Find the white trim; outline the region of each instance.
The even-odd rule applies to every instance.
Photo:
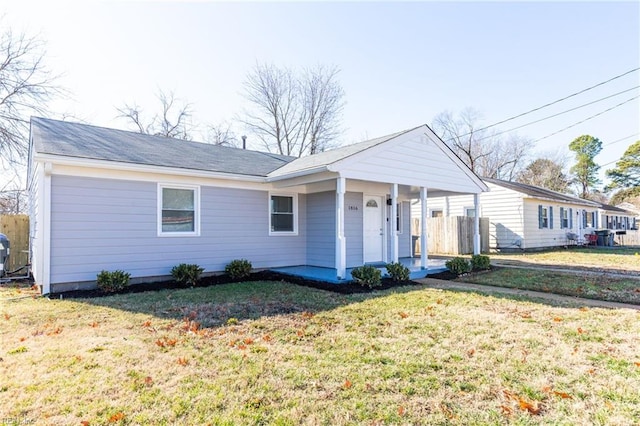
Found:
[[[338,177],[336,181],[336,242],[336,254],[335,265],[338,279],[342,279],[346,278],[346,248],[345,225],[345,203],[346,181],[345,177]]]
[[[168,174],[182,176],[209,178],[215,178],[229,180],[237,180],[251,182],[258,182],[263,183],[267,181],[265,177],[218,172],[214,172],[191,169],[184,169],[172,167],[147,165],[141,164],[91,159],[87,158],[70,157],[47,154],[36,154],[35,161],[48,161],[55,164],[93,168],[115,170],[142,172],[151,173]]]
[[[480,210],[479,195],[475,193],[473,196],[475,213],[474,218],[474,234],[473,238],[474,250],[474,255],[478,255],[481,253],[480,220]]]
[[[375,260],[374,262],[382,261],[386,263],[387,261],[387,233],[385,224],[386,222],[386,209],[385,205],[386,195],[367,193],[363,193],[363,198],[362,207],[363,211],[362,222],[362,230],[363,246],[362,255],[363,263],[371,262],[366,260],[366,234],[365,223],[366,205],[369,198],[376,198],[379,202],[379,206],[381,213],[381,221],[379,225],[382,231],[381,248],[382,258],[379,260]]]
[[[421,269],[425,270],[428,269],[428,250],[427,215],[427,195],[428,195],[426,187],[421,187],[420,190],[421,216],[421,221],[420,219],[421,227],[420,245],[421,249]]]
[[[298,193],[289,192],[269,191],[268,194],[267,212],[268,214],[268,236],[298,236]],[[272,231],[271,217],[272,213],[271,208],[271,196],[286,197],[291,197],[293,202],[293,231]]]
[[[51,278],[50,273],[51,257],[51,176],[53,167],[51,163],[44,163],[42,178],[43,188],[42,205],[38,207],[42,212],[41,236],[42,241],[41,262],[41,276],[42,294],[49,294]]]
[[[200,186],[169,183],[157,183],[157,237],[200,237],[200,221],[201,217],[200,200]],[[194,193],[194,231],[190,232],[171,232],[162,230],[163,188],[172,189],[192,190]]]
[[[390,225],[391,241],[391,261],[395,263],[398,262],[398,233],[397,229],[398,201],[398,183],[391,184],[391,210],[390,215],[392,220],[389,221]]]

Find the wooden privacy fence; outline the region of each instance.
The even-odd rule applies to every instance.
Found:
[[[7,269],[12,271],[29,263],[29,217],[26,215],[0,215],[0,233],[5,234],[9,240],[10,246],[10,254]]]
[[[456,216],[452,217],[427,218],[428,245],[428,252],[431,254],[445,254],[460,255],[473,253],[473,239],[475,227],[474,222],[475,218],[462,216]],[[480,218],[480,227],[481,253],[489,253],[489,218]],[[419,236],[420,232],[419,218],[413,224],[412,233]],[[416,254],[420,254],[419,242],[417,241]]]
[[[616,235],[614,238],[616,245],[627,246],[640,246],[640,230],[626,230],[626,235]],[[616,232],[614,229],[610,232]]]

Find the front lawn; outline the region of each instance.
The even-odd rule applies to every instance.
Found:
[[[458,281],[502,287],[530,290],[616,302],[640,304],[640,277],[614,278],[605,274],[588,273],[577,271],[572,274],[549,270],[520,268],[498,267],[490,271],[470,274],[459,277]]]
[[[580,266],[592,268],[598,268],[610,270],[629,271],[640,271],[640,248],[619,248],[592,247],[588,248],[580,247],[579,248],[559,249],[537,252],[513,253],[499,253],[491,254],[491,258],[496,261],[505,260],[519,261],[528,263],[564,266]]]
[[[633,425],[640,419],[640,317],[637,311],[557,307],[531,302],[414,286],[364,294],[343,295],[281,282],[249,282],[200,288],[130,294],[91,299],[57,300],[29,297],[31,293],[0,288],[0,398],[0,417],[4,422],[47,424],[270,424],[291,425],[401,424],[464,425],[505,424],[600,424]]]

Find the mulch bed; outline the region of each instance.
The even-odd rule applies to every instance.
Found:
[[[415,281],[402,281],[398,282],[383,277],[381,286],[371,289],[352,282],[342,284],[338,284],[304,278],[265,270],[252,273],[249,277],[241,280],[233,280],[225,274],[206,276],[201,279],[198,287],[205,287],[236,282],[255,281],[283,281],[298,285],[345,294],[368,293],[402,286],[421,285]],[[116,294],[123,294],[170,289],[181,289],[186,288],[173,280],[134,284],[121,291],[110,293],[103,292],[99,289],[81,290],[68,291],[59,293],[51,293],[48,298],[86,298],[101,297]],[[456,276],[448,271],[428,276],[432,278],[451,280]]]

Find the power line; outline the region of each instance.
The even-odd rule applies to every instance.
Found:
[[[507,130],[477,139],[474,140],[477,142],[491,138],[520,129],[527,126],[538,123],[542,121],[550,119],[579,109],[599,102],[619,95],[633,90],[640,88],[640,86],[636,86],[634,87],[596,100],[595,100],[579,106],[536,120]],[[484,129],[481,129],[476,132],[478,132]]]
[[[640,70],[640,66],[639,68],[635,68],[624,73],[613,77],[607,80],[586,88],[574,93],[559,99],[536,108],[530,110],[520,114],[513,116],[501,121],[477,130],[475,131],[480,131],[488,129],[515,119],[534,112],[563,101],[576,96],[603,85],[634,72]]]
[[[585,119],[575,123],[562,129],[545,136],[535,140],[531,143],[536,143],[540,141],[548,138],[569,129],[599,116],[619,107],[636,99],[640,97],[640,95],[633,97],[614,106],[598,113]]]
[[[638,132],[635,133],[630,135],[616,140],[611,142],[606,142],[608,143],[603,144],[603,146],[608,146],[622,141],[633,137],[638,135],[640,133]]]

